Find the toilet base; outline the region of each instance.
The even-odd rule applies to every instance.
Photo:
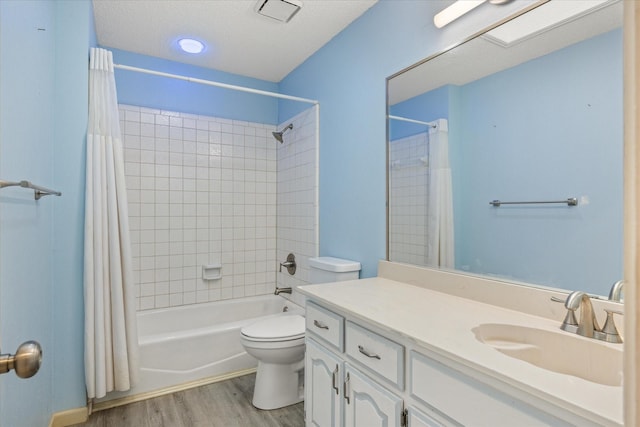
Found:
[[[303,401],[304,393],[304,361],[292,364],[276,364],[259,361],[255,383],[252,403],[257,409],[268,410],[280,408],[298,403]]]

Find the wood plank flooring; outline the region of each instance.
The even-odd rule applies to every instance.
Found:
[[[304,427],[304,415],[303,402],[285,408],[269,411],[264,411],[254,408],[251,403],[255,374],[240,377],[179,392],[94,413],[85,424],[78,424],[72,427],[228,427]]]

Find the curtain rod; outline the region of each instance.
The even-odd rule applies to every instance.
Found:
[[[151,70],[119,64],[113,64],[114,68],[147,74],[182,80],[190,82],[229,89],[283,99],[302,102],[317,105],[320,101],[315,100],[292,96],[240,86],[228,84],[212,81],[168,73]]]
[[[427,122],[411,119],[405,118],[400,116],[388,115],[388,118],[391,119],[395,120],[408,122],[412,123],[425,125],[434,128],[438,127],[437,126],[434,122]]]

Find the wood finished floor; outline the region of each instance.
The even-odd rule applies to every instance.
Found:
[[[271,411],[264,411],[254,408],[251,403],[255,374],[240,377],[183,391],[94,413],[86,423],[73,426],[80,427],[205,427],[300,427],[304,425],[303,403]]]

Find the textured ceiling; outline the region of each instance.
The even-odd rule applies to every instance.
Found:
[[[302,8],[288,24],[255,13],[257,0],[93,0],[97,36],[100,47],[115,48],[274,82],[278,82],[373,5],[378,0],[304,0]],[[184,54],[177,47],[177,40],[182,37],[191,37],[202,41],[207,45],[205,53],[197,55]]]

